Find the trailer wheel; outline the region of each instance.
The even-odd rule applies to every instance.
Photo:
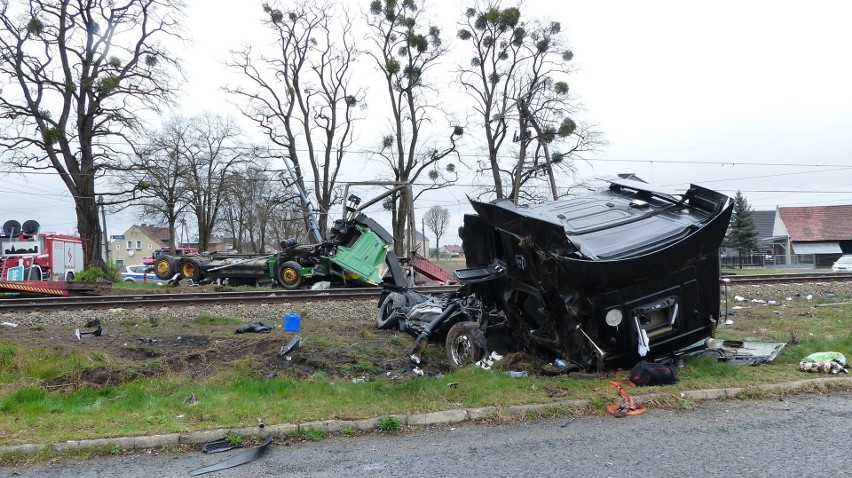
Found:
[[[301,266],[297,263],[293,261],[287,261],[280,265],[277,270],[276,277],[277,282],[285,289],[291,290],[299,288],[301,286],[303,278],[300,272]]]
[[[201,273],[200,264],[196,260],[190,259],[181,259],[179,270],[183,278],[193,280],[191,281],[197,282],[201,277]]]
[[[458,322],[450,328],[447,335],[445,345],[445,352],[452,368],[460,368],[478,361],[483,358],[484,352],[474,341],[479,329],[479,325],[471,321]]]
[[[158,279],[165,280],[171,279],[174,276],[176,267],[175,260],[172,256],[162,255],[155,260],[154,267],[154,271]]]

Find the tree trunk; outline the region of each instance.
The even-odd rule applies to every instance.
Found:
[[[99,221],[97,206],[95,201],[94,194],[83,194],[75,197],[78,228],[82,241],[84,267],[87,268],[94,266],[105,270],[105,262],[102,255],[102,234]]]

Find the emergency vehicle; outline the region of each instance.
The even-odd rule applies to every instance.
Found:
[[[39,233],[39,223],[33,220],[28,220],[22,225],[14,220],[4,222],[0,239],[0,280],[13,281],[27,280],[32,281],[52,280],[57,281],[71,281],[76,274],[84,269],[83,258],[82,241],[80,237],[53,233]]]

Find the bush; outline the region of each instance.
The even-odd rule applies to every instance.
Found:
[[[113,261],[111,260],[106,263],[106,270],[97,267],[91,266],[80,272],[75,275],[74,281],[85,282],[95,282],[106,281],[114,283],[121,282],[121,277],[119,273],[119,266]]]

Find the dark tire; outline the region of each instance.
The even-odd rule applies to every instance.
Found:
[[[125,283],[134,283],[136,282],[132,279],[129,278],[124,280]]]
[[[471,320],[457,323],[451,327],[447,334],[445,345],[445,352],[451,367],[456,368],[460,368],[478,361],[482,359],[484,355],[484,351],[475,343],[476,336],[479,332],[479,325]]]
[[[157,258],[154,263],[154,272],[159,279],[164,280],[172,279],[176,271],[176,265],[174,257],[166,255],[164,255]]]
[[[27,276],[28,274],[27,280],[34,281],[41,281],[42,279],[42,272],[40,267],[38,266],[34,266],[36,267],[29,268]]]
[[[72,272],[68,272],[66,275],[65,281],[68,282],[70,282],[74,280],[75,276],[76,275]]]
[[[287,261],[278,266],[276,273],[276,280],[282,288],[290,290],[297,289],[302,285],[303,278],[300,272],[301,267],[297,262],[291,261]]]
[[[376,314],[376,324],[378,329],[388,329],[396,327],[398,323],[394,313],[397,306],[398,301],[401,296],[397,293],[389,293],[382,302],[379,307]]]
[[[180,262],[179,271],[182,277],[183,278],[192,280],[194,282],[198,282],[201,277],[201,272],[200,263],[193,259],[184,258]]]

